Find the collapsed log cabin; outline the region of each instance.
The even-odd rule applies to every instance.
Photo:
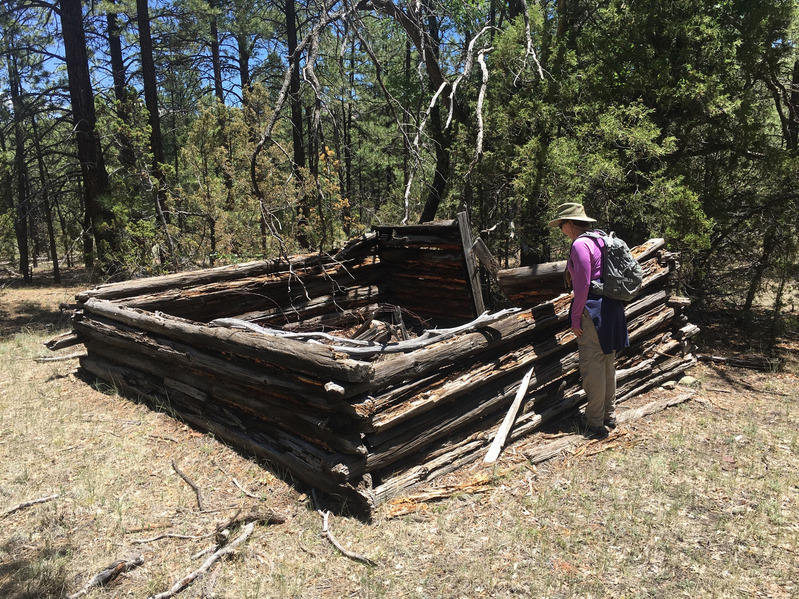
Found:
[[[580,408],[585,398],[579,382],[576,342],[567,322],[571,295],[563,291],[564,262],[497,272],[497,282],[509,300],[507,309],[485,312],[473,242],[464,214],[457,219],[413,226],[377,227],[332,255],[318,254],[229,266],[101,286],[78,294],[71,337],[50,342],[51,350],[76,342],[87,346],[80,367],[128,395],[144,397],[173,411],[187,422],[280,467],[311,486],[345,498],[354,511],[367,511],[412,487],[483,457],[525,374],[532,369],[523,404],[508,437],[508,443],[532,434],[548,421]],[[626,307],[631,344],[618,358],[618,403],[674,377],[695,364],[690,337],[698,331],[681,313],[688,301],[671,293],[672,276],[678,267],[678,256],[665,250],[663,240],[655,239],[633,249],[645,272],[643,293]]]

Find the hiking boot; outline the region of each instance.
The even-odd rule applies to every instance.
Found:
[[[609,429],[615,429],[617,426],[617,421],[615,415],[614,416],[610,416],[605,418],[604,421],[604,425]]]
[[[607,429],[603,426],[587,426],[583,435],[587,439],[604,439],[608,437],[608,433]]]

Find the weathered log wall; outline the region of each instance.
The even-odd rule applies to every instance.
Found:
[[[478,316],[481,304],[470,250],[472,243],[457,220],[425,226],[377,229],[332,256],[302,257],[100,287],[78,295],[79,308],[73,327],[89,351],[80,366],[123,391],[167,404],[184,419],[245,450],[281,466],[314,487],[350,498],[357,509],[369,509],[421,482],[482,456],[525,374],[533,366],[533,376],[509,440],[530,434],[545,422],[579,406],[584,397],[578,381],[576,343],[567,323],[570,295],[563,294],[525,308]],[[674,376],[693,364],[690,337],[695,331],[680,314],[686,302],[672,297],[668,278],[677,266],[676,256],[664,252],[662,240],[653,240],[635,250],[646,272],[644,294],[626,307],[632,346],[618,358],[618,397],[620,401]],[[437,322],[460,321],[458,328],[430,330],[413,339],[377,342],[324,333],[356,325],[360,332],[387,303]],[[517,288],[531,284],[516,272]]]

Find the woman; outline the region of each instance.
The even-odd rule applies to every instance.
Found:
[[[587,404],[583,420],[586,438],[604,438],[608,436],[606,427],[615,428],[615,402],[616,383],[615,360],[616,352],[629,345],[623,303],[617,300],[589,294],[590,282],[602,277],[602,255],[603,241],[583,234],[594,229],[591,225],[597,221],[587,216],[581,203],[566,203],[559,206],[556,218],[549,223],[552,227],[557,226],[572,242],[568,264],[568,273],[574,293],[570,312],[571,328],[577,339],[582,385],[587,397]]]

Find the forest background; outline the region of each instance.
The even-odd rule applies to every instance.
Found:
[[[566,244],[547,224],[558,203],[576,201],[633,245],[651,237],[666,237],[670,249],[682,251],[684,291],[698,304],[751,312],[757,297],[766,297],[774,331],[799,272],[798,185],[799,175],[799,4],[796,0],[393,0],[108,0],[86,3],[75,0],[1,0],[0,9],[0,262],[11,263],[27,283],[39,260],[51,261],[56,283],[62,267],[86,266],[97,280],[120,279],[302,252],[327,251],[373,226],[448,218],[465,209],[475,229],[504,267],[563,258]]]

